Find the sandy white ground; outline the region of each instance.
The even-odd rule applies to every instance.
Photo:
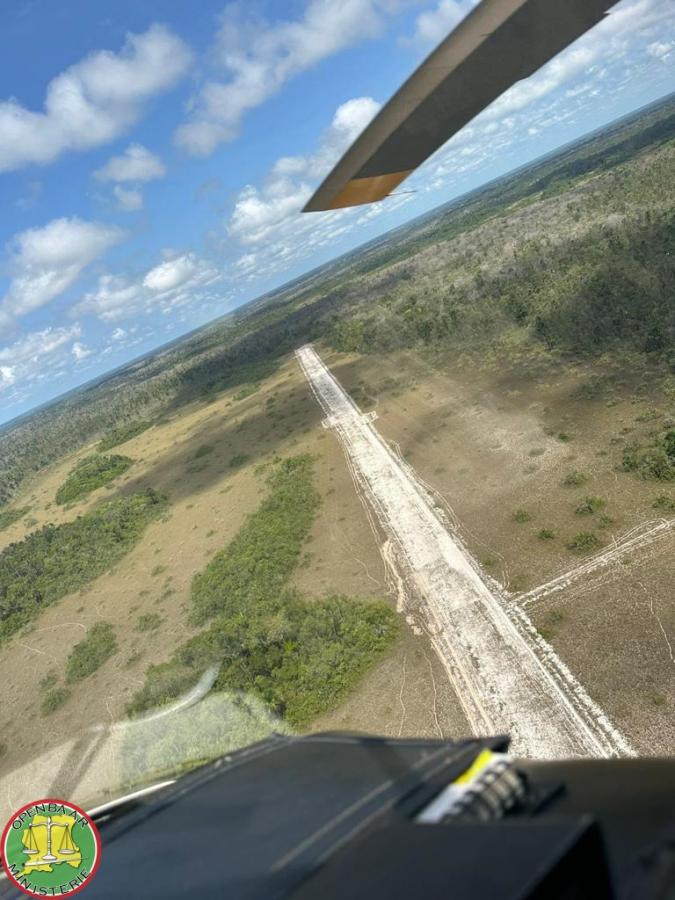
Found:
[[[296,350],[296,356],[326,416],[326,426],[334,429],[345,451],[356,485],[374,512],[390,543],[385,560],[394,565],[405,588],[405,612],[421,617],[448,672],[474,734],[507,733],[512,737],[512,751],[521,756],[547,758],[632,755],[632,748],[544,640],[519,605],[506,603],[493,584],[486,581],[457,534],[452,533],[432,496],[405,461],[400,459],[372,425],[372,417],[363,415],[310,345]]]

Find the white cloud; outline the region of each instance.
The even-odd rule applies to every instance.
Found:
[[[69,344],[72,355],[76,355],[74,348],[81,336],[81,327],[76,324],[70,327],[49,327],[41,331],[29,333],[20,338],[10,345],[0,348],[0,389],[6,390],[15,385],[20,388],[32,383],[45,380],[53,376],[53,367],[67,357]]]
[[[71,352],[74,358],[78,362],[90,356],[93,351],[78,341],[73,343],[71,348]]]
[[[111,334],[111,340],[115,341],[119,341],[125,338],[129,334],[126,330],[120,327],[116,327]]]
[[[656,41],[647,46],[647,53],[651,56],[660,59],[665,60],[665,58],[669,56],[675,46],[675,43],[671,42]]]
[[[233,266],[239,281],[251,281],[267,278],[276,273],[285,272],[300,259],[334,245],[336,241],[354,228],[367,223],[383,212],[390,212],[411,199],[410,194],[389,200],[385,204],[375,204],[366,212],[362,209],[346,209],[301,216],[300,210],[316,184],[329,170],[342,153],[377,113],[380,105],[370,97],[360,97],[347,101],[338,108],[329,127],[320,138],[316,152],[307,156],[283,157],[276,162],[262,186],[249,185],[240,193],[227,226],[228,235],[238,240],[245,250]]]
[[[133,188],[129,189],[125,188],[120,185],[115,185],[113,189],[113,193],[117,201],[118,208],[124,212],[134,212],[143,208],[143,194],[139,189]]]
[[[534,76],[517,83],[492,104],[484,114],[486,118],[499,118],[523,109],[535,101],[550,93],[561,85],[588,68],[601,55],[601,46],[594,44],[580,44],[572,47],[556,57]]]
[[[412,41],[423,46],[434,46],[447,36],[476,4],[477,0],[440,0],[434,9],[424,11],[418,16],[415,25],[415,30]]]
[[[91,313],[104,321],[113,321],[123,318],[127,315],[132,315],[143,306],[144,298],[142,288],[138,283],[110,274],[100,276],[97,288],[93,291],[86,293],[83,298],[74,309],[75,314]]]
[[[185,253],[169,257],[139,278],[124,277],[108,274],[100,276],[96,290],[87,293],[74,309],[75,315],[92,314],[106,322],[114,322],[149,313],[155,309],[166,314],[176,307],[200,302],[204,299],[206,289],[221,279],[221,273],[194,253]],[[126,337],[126,329],[116,328],[111,337],[116,342]]]
[[[172,87],[186,71],[191,61],[191,54],[185,43],[165,27],[154,24],[143,34],[129,34],[122,50],[118,54],[105,50],[94,52],[54,78],[47,87],[43,112],[35,112],[25,108],[13,98],[0,102],[0,171],[10,171],[26,165],[49,163],[68,150],[83,150],[104,144],[123,134],[140,118],[145,104],[151,97]]]
[[[231,141],[238,135],[242,119],[248,111],[259,106],[279,91],[289,79],[341,50],[378,34],[383,24],[383,12],[391,12],[397,5],[383,0],[309,0],[301,20],[270,23],[251,14],[245,15],[241,4],[230,4],[225,9],[215,45],[215,57],[228,76],[228,81],[206,81],[193,102],[193,108],[188,121],[177,130],[175,138],[177,144],[193,155],[209,155],[220,142]]]
[[[140,188],[140,184],[156,179],[163,178],[167,169],[159,157],[140,144],[130,144],[122,155],[114,156],[100,169],[93,173],[97,180],[104,182],[116,182],[113,188],[113,193],[119,209],[124,212],[134,212],[143,208],[143,194]]]
[[[144,287],[156,292],[162,292],[174,289],[184,284],[193,277],[200,263],[195,254],[190,253],[165,261],[148,272],[143,281]]]
[[[9,263],[13,276],[8,292],[0,303],[0,323],[5,324],[46,304],[73,285],[84,268],[122,239],[125,233],[117,227],[75,218],[56,218],[43,227],[29,229],[16,235],[8,246],[10,256]]]
[[[371,97],[358,97],[343,103],[336,111],[331,124],[320,140],[316,153],[302,157],[284,157],[277,161],[262,189],[249,185],[240,192],[228,226],[228,233],[246,244],[258,244],[269,239],[272,234],[290,222],[302,228],[310,225],[310,220],[295,221],[301,208],[312,193],[313,185],[326,175],[333,164],[371,120],[379,109],[379,104]],[[311,225],[316,226],[316,218],[311,216]]]
[[[94,176],[101,181],[130,182],[144,182],[164,177],[166,173],[166,168],[159,157],[140,144],[131,144],[122,155],[114,156],[100,169],[95,172]]]

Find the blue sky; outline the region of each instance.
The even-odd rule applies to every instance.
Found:
[[[373,207],[300,216],[299,209],[341,153],[432,47],[472,8],[472,0],[243,0],[238,3],[177,0],[60,0],[5,0],[0,11],[0,260],[0,423],[131,359],[468,190],[675,89],[675,5],[669,0],[622,0],[600,24],[529,79],[514,86],[435,154],[404,186],[407,191]]]

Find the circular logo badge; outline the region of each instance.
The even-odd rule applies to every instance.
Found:
[[[92,819],[81,809],[68,801],[49,798],[35,801],[23,807],[13,814],[3,831],[0,843],[0,851],[3,867],[9,879],[22,891],[32,897],[54,897],[69,896],[83,889],[91,881],[100,863],[101,845],[99,833]]]

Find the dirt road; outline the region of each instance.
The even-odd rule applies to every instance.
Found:
[[[453,534],[433,499],[410,466],[400,459],[373,426],[370,415],[365,417],[309,345],[296,350],[296,356],[326,416],[326,425],[334,429],[345,451],[357,488],[374,512],[389,541],[385,557],[402,589],[404,611],[425,625],[453,683],[474,733],[510,733],[514,753],[523,756],[542,758],[632,755],[631,747],[539,634],[521,608],[508,606],[494,585],[487,583],[457,534]]]

